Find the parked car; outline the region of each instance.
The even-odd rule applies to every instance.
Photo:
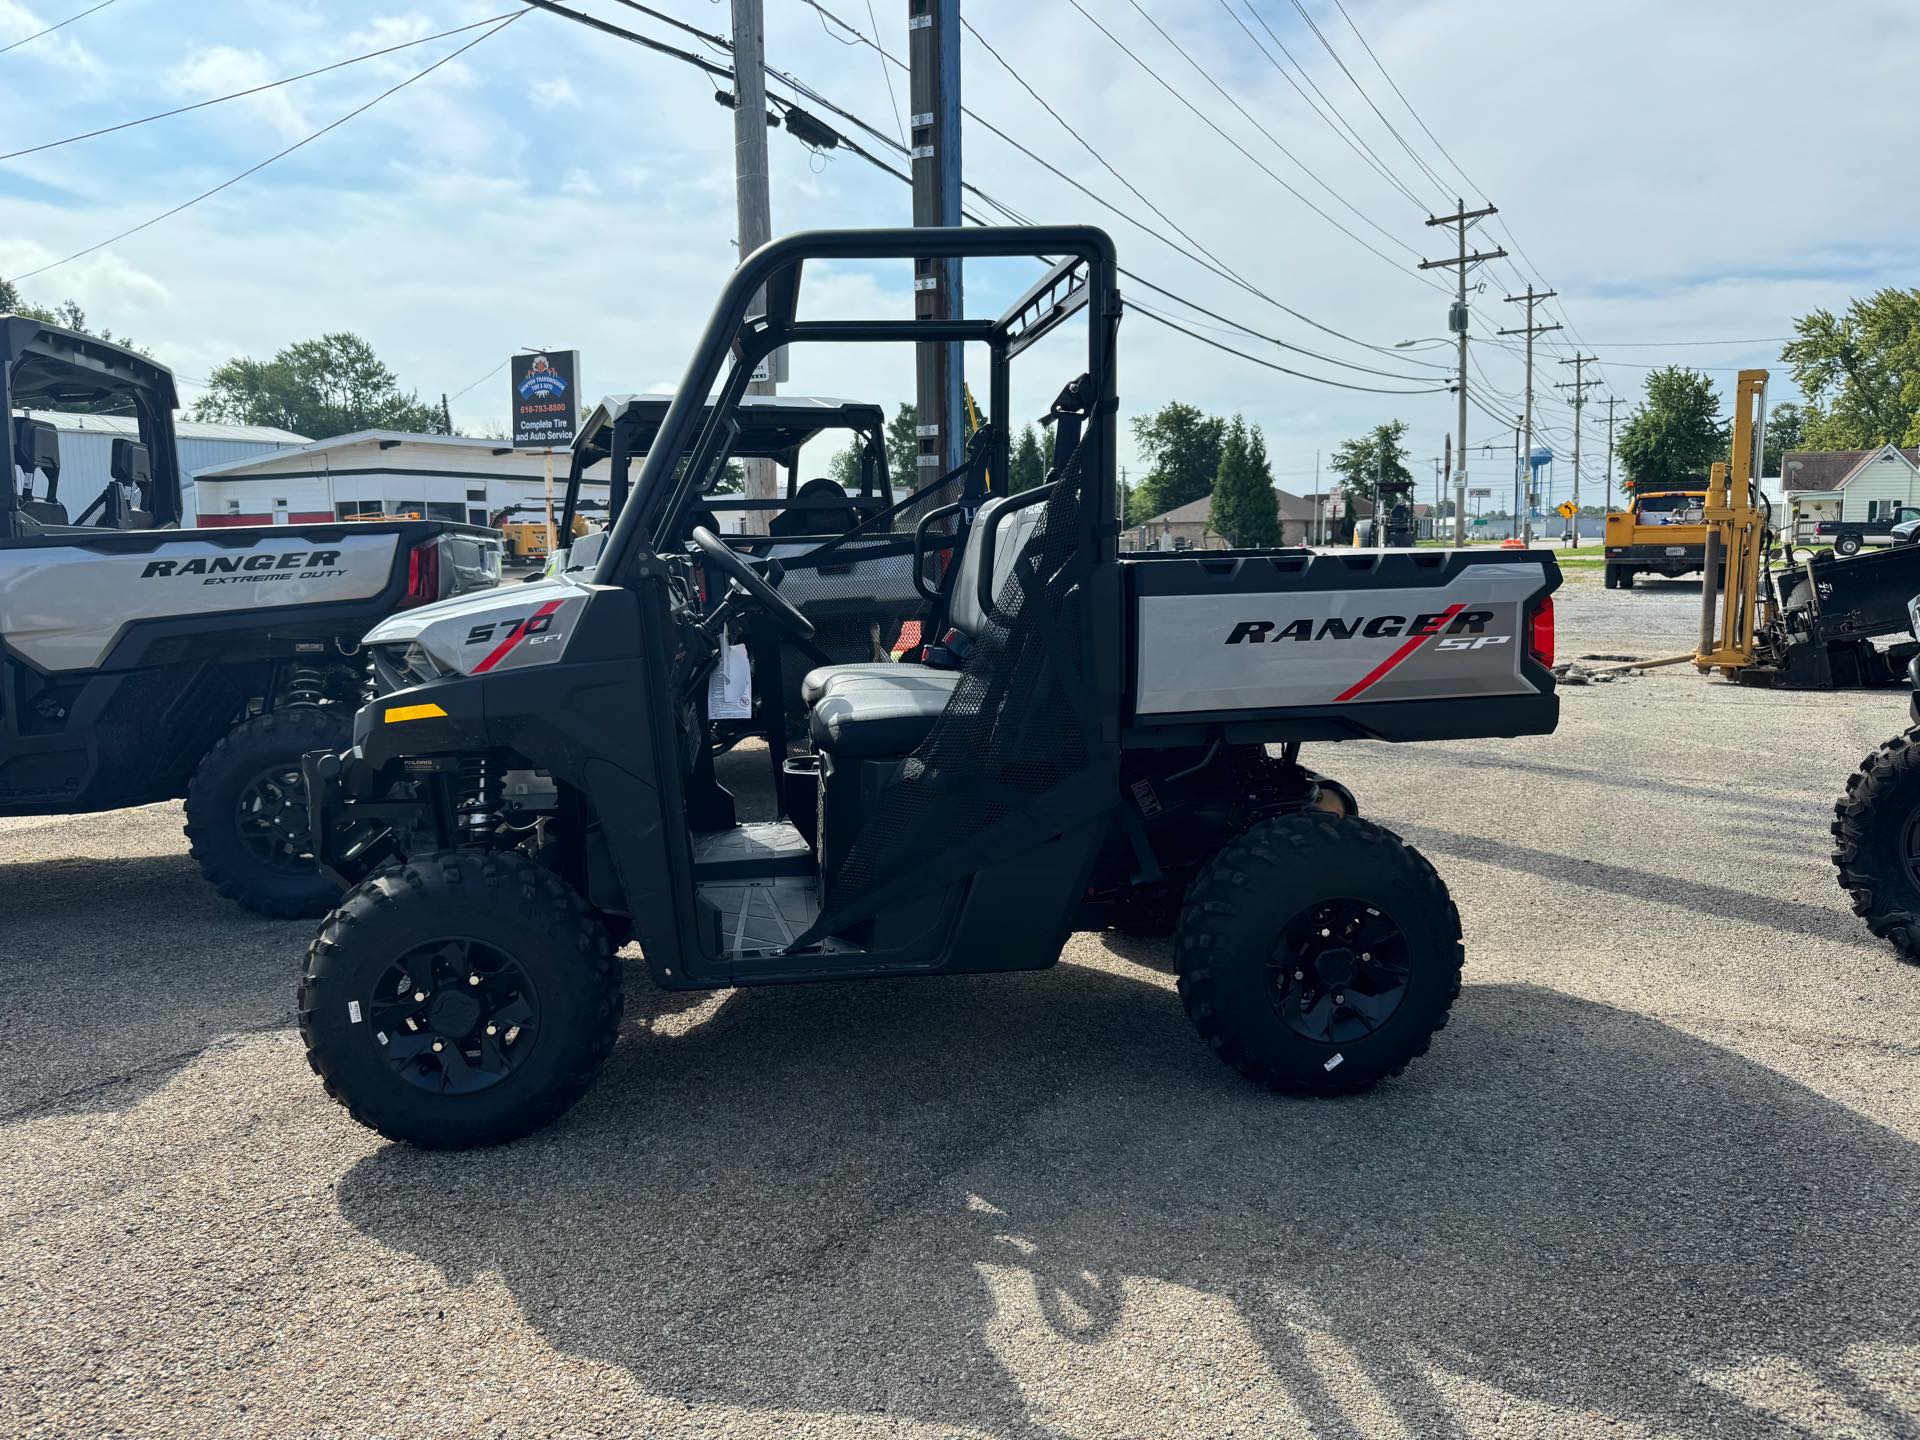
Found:
[[[1827,543],[1840,555],[1853,555],[1866,546],[1912,543],[1920,530],[1920,507],[1902,506],[1889,515],[1870,520],[1822,520],[1815,524],[1813,534],[1816,541]]]

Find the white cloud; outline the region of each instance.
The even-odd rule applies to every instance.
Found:
[[[98,79],[103,72],[101,64],[86,46],[62,29],[33,40],[31,60],[92,79]],[[0,44],[12,44],[43,31],[65,19],[64,15],[44,16],[16,0],[0,0]],[[12,53],[27,58],[26,47]]]
[[[284,77],[285,73],[258,50],[242,50],[222,45],[208,48],[168,71],[166,84],[173,93],[190,100],[204,100],[253,88]],[[290,86],[254,94],[234,103],[228,119],[242,113],[264,123],[283,140],[294,140],[316,128],[292,95]]]
[[[545,108],[570,107],[578,105],[579,99],[569,80],[564,77],[553,77],[536,81],[530,91],[530,97],[535,104]]]

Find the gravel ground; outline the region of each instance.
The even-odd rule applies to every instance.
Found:
[[[1429,1057],[1368,1097],[1314,1104],[1258,1094],[1210,1058],[1179,1012],[1164,946],[1086,935],[1046,974],[665,997],[631,966],[627,1032],[602,1082],[561,1125],[504,1151],[432,1156],[378,1142],[322,1096],[289,1025],[303,927],[251,920],[208,894],[185,856],[176,805],[61,821],[0,821],[0,1126],[0,1431],[10,1435],[1549,1436],[1920,1435],[1919,979],[1848,914],[1829,872],[1825,818],[1847,771],[1905,718],[1902,696],[1750,693],[1677,668],[1567,691],[1558,735],[1508,742],[1324,749],[1312,758],[1433,858],[1462,906],[1471,982]],[[1681,582],[1613,594],[1581,575],[1559,597],[1562,654],[1674,654],[1694,634],[1698,586]]]

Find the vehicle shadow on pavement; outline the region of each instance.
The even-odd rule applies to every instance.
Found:
[[[315,922],[269,920],[251,915],[216,895],[185,851],[176,855],[87,857],[0,866],[0,996],[4,996],[6,1042],[0,1045],[0,1117],[130,1108],[221,1039],[290,1025],[299,966]]]
[[[1573,1412],[1561,1424],[1584,1431],[1606,1416],[1701,1434],[1804,1435],[1784,1407],[1820,1403],[1876,1432],[1911,1434],[1920,1418],[1859,1355],[1920,1341],[1919,1147],[1770,1070],[1639,1015],[1530,986],[1471,986],[1431,1056],[1365,1098],[1295,1102],[1247,1087],[1199,1046],[1161,975],[1070,965],[1033,977],[802,988],[727,996],[675,1039],[629,1032],[597,1089],[564,1124],[510,1149],[443,1156],[389,1146],[355,1165],[337,1191],[344,1218],[377,1243],[427,1259],[455,1286],[498,1272],[530,1325],[561,1351],[621,1367],[651,1392],[693,1403],[918,1421],[1008,1435],[1151,1433],[1175,1412],[1192,1433],[1445,1436],[1466,1433],[1455,1407],[1476,1388]]]
[[[1758,891],[1712,884],[1690,875],[1660,875],[1648,871],[1415,824],[1401,824],[1396,828],[1402,837],[1428,854],[1478,862],[1564,884],[1618,894],[1638,902],[1657,902],[1773,928],[1798,939],[1812,934],[1845,943],[1875,944],[1862,925],[1841,907],[1837,887],[1831,905],[1773,898]]]

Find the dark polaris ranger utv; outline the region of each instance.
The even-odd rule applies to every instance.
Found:
[[[554,1118],[586,1089],[614,1044],[622,1008],[617,942],[638,939],[654,984],[670,989],[1043,968],[1056,962],[1071,931],[1104,927],[1145,892],[1177,895],[1179,991],[1196,1028],[1226,1062],[1266,1086],[1321,1095],[1371,1086],[1424,1052],[1459,990],[1462,951],[1458,915],[1433,867],[1389,832],[1356,816],[1298,763],[1302,741],[1544,734],[1558,717],[1550,664],[1555,561],[1545,552],[1312,553],[1302,550],[1121,554],[1116,481],[1117,328],[1121,312],[1111,240],[1091,227],[819,232],[776,241],[746,258],[732,278],[594,568],[439,608],[405,641],[369,634],[378,662],[413,681],[360,711],[351,750],[307,757],[317,856],[350,889],[310,946],[297,1006],[309,1060],[337,1101],[382,1134],[432,1147],[508,1141]],[[804,641],[814,624],[785,594],[789,565],[748,559],[690,517],[725,464],[753,367],[777,347],[824,342],[957,342],[984,346],[991,373],[990,421],[975,478],[1006,476],[1013,360],[1047,341],[1068,353],[1045,484],[895,515],[884,543],[912,554],[937,641],[910,661],[824,665],[803,677],[806,744],[786,760],[782,819],[737,825],[704,767],[708,679],[729,630],[766,623]],[[1048,274],[999,319],[841,320],[795,318],[803,263],[1053,256]]]
[[[177,401],[171,373],[136,352],[22,317],[0,316],[0,409],[8,419],[6,483],[0,486],[0,816],[85,813],[184,797],[191,852],[218,891],[261,915],[323,915],[340,892],[312,863],[299,761],[308,750],[349,744],[351,718],[368,693],[359,637],[391,612],[498,582],[499,540],[492,532],[435,521],[180,529],[183,496],[172,420]],[[105,488],[70,505],[61,490],[60,434],[47,411],[132,415],[139,435],[114,437]]]

